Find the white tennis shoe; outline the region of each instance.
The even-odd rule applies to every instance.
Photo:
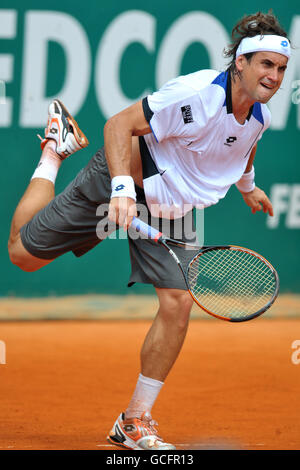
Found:
[[[45,138],[43,139],[39,136],[38,136],[41,140],[41,148],[43,149],[49,139],[56,141],[56,152],[62,160],[66,158],[77,151],[88,146],[89,142],[85,135],[80,129],[76,121],[75,120],[65,107],[61,101],[55,99],[50,103],[48,111],[48,121],[47,126],[45,129]]]
[[[125,419],[124,413],[121,413],[114,424],[112,429],[107,437],[108,441],[114,445],[128,449],[137,450],[150,450],[154,451],[169,450],[176,450],[175,446],[169,443],[164,442],[162,438],[159,436],[155,426],[157,424],[152,418],[149,412],[144,412],[140,418]]]

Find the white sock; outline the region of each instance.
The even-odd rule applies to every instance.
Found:
[[[49,140],[46,145],[42,153],[42,155],[38,165],[32,176],[31,180],[35,178],[41,178],[46,179],[50,181],[55,184],[56,177],[62,161],[59,157],[55,152],[56,146],[56,142],[53,140]]]
[[[125,414],[126,419],[135,417],[140,418],[143,412],[147,411],[150,413],[156,399],[164,383],[154,379],[148,377],[144,377],[141,373],[139,376],[136,386],[135,390]]]

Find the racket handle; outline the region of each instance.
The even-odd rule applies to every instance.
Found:
[[[140,232],[148,238],[149,238],[157,242],[162,236],[162,233],[157,230],[139,219],[135,217],[134,216],[131,224],[131,228],[132,227],[136,229],[136,231]]]

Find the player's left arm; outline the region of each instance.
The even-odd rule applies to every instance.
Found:
[[[272,204],[268,197],[263,190],[256,186],[253,190],[249,192],[244,192],[240,191],[246,204],[250,207],[253,214],[263,209],[263,213],[267,213],[271,216],[273,216],[273,209]],[[250,173],[252,169],[253,163],[257,148],[257,143],[251,153],[245,172],[245,174]]]

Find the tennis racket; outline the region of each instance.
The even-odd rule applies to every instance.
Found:
[[[183,275],[188,291],[198,306],[211,315],[220,319],[235,322],[247,321],[259,316],[269,309],[276,299],[279,291],[279,278],[275,269],[264,257],[252,250],[234,245],[214,246],[207,246],[200,248],[196,255],[190,261],[185,269],[176,254],[172,249],[172,246],[186,247],[186,243],[166,237],[160,232],[134,216],[131,226],[148,238],[153,240],[164,247],[176,262]]]

